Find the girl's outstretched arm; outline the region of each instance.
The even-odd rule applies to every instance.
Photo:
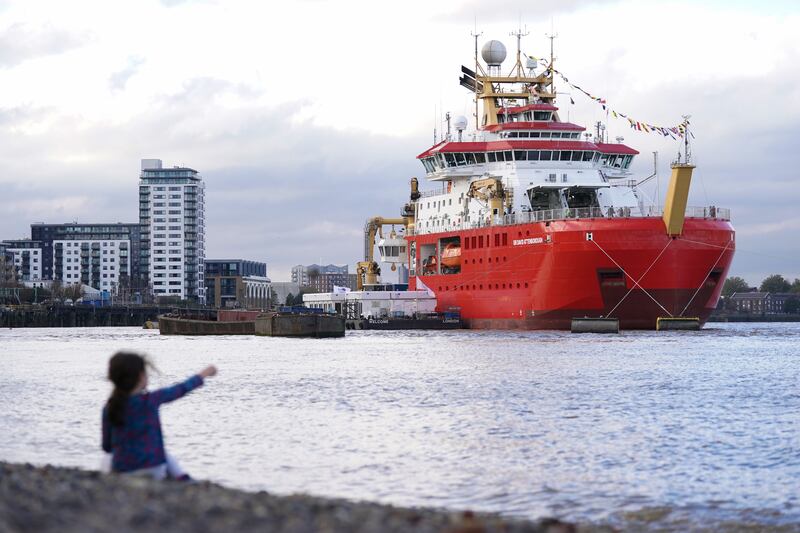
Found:
[[[176,400],[195,389],[203,385],[205,378],[213,376],[217,373],[216,367],[212,365],[203,370],[199,373],[182,382],[175,385],[157,390],[149,394],[149,401],[158,405]]]

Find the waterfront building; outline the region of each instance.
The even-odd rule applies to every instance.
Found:
[[[730,304],[732,309],[740,313],[759,315],[765,315],[782,314],[787,312],[786,307],[787,301],[794,299],[800,299],[800,295],[792,293],[747,292],[737,292],[730,296]]]
[[[270,307],[270,281],[267,275],[267,263],[238,259],[210,259],[205,261],[205,284],[206,304],[218,308],[237,308],[266,309]]]
[[[58,281],[64,284],[84,284],[99,290],[105,290],[116,294],[129,292],[141,294],[147,292],[148,286],[147,276],[140,268],[140,227],[138,223],[75,223],[52,224],[36,223],[31,225],[32,238],[42,243],[43,257],[43,279]]]
[[[153,293],[157,296],[168,296],[205,303],[204,264],[205,235],[204,230],[204,181],[196,170],[186,167],[164,168],[161,159],[142,159],[139,187],[139,213],[141,230],[140,261],[142,270],[147,274],[152,286]]]
[[[19,239],[15,240],[7,240],[2,242],[5,256],[11,260],[15,274],[14,275],[18,281],[27,282],[41,281],[43,279],[42,262],[43,251],[41,242],[36,240],[28,239]]]
[[[429,314],[434,312],[436,307],[436,297],[430,292],[423,290],[410,291],[406,290],[388,290],[384,291],[345,291],[321,293],[311,293],[303,295],[303,301],[305,306],[344,315],[348,318],[360,318],[410,317],[419,314]]]
[[[292,268],[291,277],[292,282],[299,284],[302,287],[307,287],[316,292],[332,292],[334,286],[350,287],[352,281],[348,273],[349,269],[347,265],[338,266],[333,264],[323,265],[312,264],[310,265],[298,265]]]

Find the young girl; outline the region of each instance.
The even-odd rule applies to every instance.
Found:
[[[181,383],[151,392],[146,392],[148,380],[146,367],[151,365],[140,355],[134,353],[118,352],[109,361],[108,377],[115,387],[102,413],[102,449],[111,454],[111,472],[146,474],[160,480],[168,476],[178,479],[190,479],[165,451],[158,409],[161,404],[173,401],[204,384],[204,379],[216,375],[217,371],[214,366],[210,366]]]

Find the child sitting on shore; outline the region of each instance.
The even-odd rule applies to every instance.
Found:
[[[177,399],[204,384],[204,379],[216,375],[217,370],[214,366],[210,366],[181,383],[151,392],[146,391],[148,380],[146,367],[150,365],[143,356],[134,353],[118,352],[109,361],[108,377],[115,387],[102,413],[102,449],[111,454],[111,472],[144,474],[159,479],[170,478],[189,480],[189,476],[182,472],[176,461],[165,452],[159,414],[159,406]]]

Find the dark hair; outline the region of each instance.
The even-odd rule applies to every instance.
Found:
[[[147,365],[146,359],[139,354],[128,352],[118,352],[111,357],[109,362],[108,377],[115,387],[107,403],[108,415],[112,425],[119,426],[123,425],[126,404],[131,392],[138,384],[142,373]]]

